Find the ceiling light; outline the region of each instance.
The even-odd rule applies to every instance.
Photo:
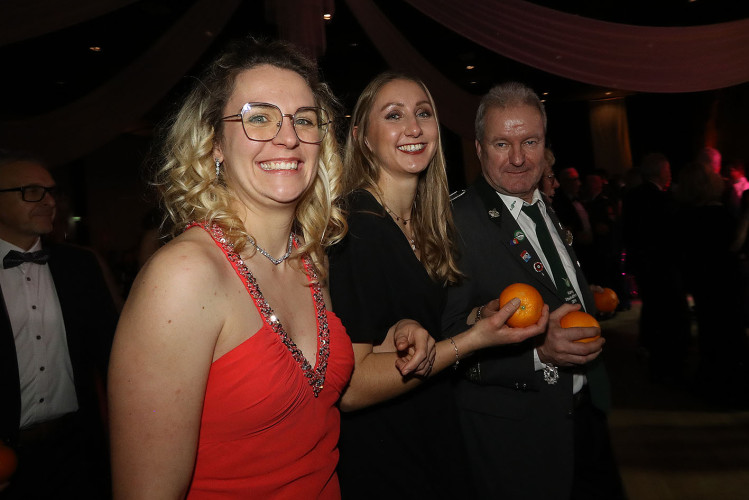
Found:
[[[549,92],[544,92],[541,94],[545,96],[549,95]]]
[[[101,47],[97,46],[90,46],[89,49],[90,51],[95,52],[100,52],[102,51]]]
[[[472,65],[467,65],[466,68],[468,70],[472,70],[476,67]]]
[[[328,21],[332,19],[332,15],[328,13],[324,13],[326,14],[323,14],[323,19]]]
[[[613,92],[612,91],[608,91],[604,93],[606,94],[604,95],[609,96],[613,94]]]

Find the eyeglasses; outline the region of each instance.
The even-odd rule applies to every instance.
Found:
[[[244,104],[239,114],[222,117],[223,121],[241,120],[245,134],[250,140],[265,142],[273,140],[278,134],[282,126],[284,117],[290,117],[296,135],[300,142],[311,144],[318,144],[322,142],[327,133],[330,122],[327,112],[323,109],[318,107],[301,107],[293,114],[283,114],[278,106],[267,103],[253,103]]]
[[[53,197],[58,191],[56,186],[47,187],[38,185],[29,185],[25,186],[17,187],[14,188],[0,189],[0,192],[21,192],[22,200],[28,202],[38,202],[42,201],[48,192]]]

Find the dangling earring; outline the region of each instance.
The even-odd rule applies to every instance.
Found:
[[[216,178],[218,178],[220,174],[220,168],[221,162],[217,157],[215,160],[215,165],[216,171],[215,169],[216,174]]]

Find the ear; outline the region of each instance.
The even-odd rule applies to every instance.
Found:
[[[482,149],[480,141],[477,139],[475,141],[475,146],[477,155],[480,160],[481,158]]]
[[[354,139],[358,138],[358,131],[359,127],[358,126],[354,126],[352,130],[352,135]]]
[[[218,142],[214,142],[213,153],[212,151],[213,157],[213,158],[218,160],[223,163],[224,159],[220,144]]]

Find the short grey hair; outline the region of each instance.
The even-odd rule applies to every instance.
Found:
[[[494,107],[501,108],[507,108],[517,106],[526,105],[537,108],[541,115],[545,133],[547,125],[547,117],[545,108],[539,97],[531,88],[524,84],[519,82],[507,82],[493,87],[482,98],[479,105],[475,121],[475,131],[476,137],[480,142],[483,138],[485,127],[485,118],[489,109]]]

